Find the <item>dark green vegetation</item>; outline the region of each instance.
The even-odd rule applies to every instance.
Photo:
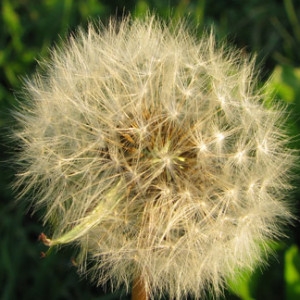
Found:
[[[291,114],[289,118],[291,134],[298,136],[292,147],[300,148],[299,136],[300,126],[300,3],[295,0],[251,0],[247,1],[235,0],[180,0],[176,1],[144,0],[135,1],[81,0],[47,0],[41,1],[19,0],[2,0],[0,12],[0,127],[1,131],[0,212],[0,298],[4,300],[21,299],[50,299],[88,299],[130,299],[121,292],[113,294],[104,292],[76,274],[76,269],[72,264],[72,249],[65,249],[58,254],[53,253],[44,259],[40,259],[40,252],[47,250],[38,240],[39,234],[43,231],[38,214],[32,216],[32,212],[27,210],[25,201],[17,203],[10,185],[13,177],[14,169],[8,161],[11,157],[11,143],[8,133],[10,125],[10,111],[16,103],[14,99],[21,86],[21,78],[31,74],[37,65],[36,60],[49,56],[49,48],[66,36],[79,25],[85,26],[88,20],[100,19],[105,23],[111,15],[121,16],[128,13],[139,16],[144,14],[149,9],[153,9],[164,18],[171,15],[175,18],[188,15],[191,27],[198,23],[197,33],[209,25],[214,25],[218,37],[227,39],[247,53],[257,53],[258,62],[262,67],[262,81],[268,80],[271,75],[270,86],[276,88],[276,96],[288,103]],[[299,222],[287,232],[289,238],[274,245],[277,255],[269,261],[269,266],[255,272],[230,289],[225,295],[225,299],[275,299],[300,299],[300,237]],[[299,188],[291,197],[299,209]],[[299,187],[299,178],[294,184]]]

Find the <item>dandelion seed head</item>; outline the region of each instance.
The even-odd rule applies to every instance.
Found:
[[[265,109],[263,92],[254,90],[253,60],[239,56],[238,51],[222,46],[217,46],[212,33],[197,39],[190,34],[183,24],[169,26],[152,15],[142,20],[125,19],[119,23],[112,21],[107,28],[90,26],[87,32],[81,30],[59,48],[53,50],[51,59],[26,84],[26,97],[29,102],[23,103],[17,116],[19,127],[14,133],[23,147],[18,160],[20,166],[17,183],[22,195],[34,191],[33,207],[45,209],[44,222],[49,225],[51,234],[48,245],[75,244],[79,249],[77,264],[81,272],[90,274],[93,280],[102,285],[109,283],[114,289],[124,285],[129,288],[136,277],[143,278],[149,294],[158,297],[166,293],[173,299],[184,299],[189,295],[199,298],[208,290],[220,295],[227,279],[244,269],[253,270],[257,264],[262,262],[267,250],[267,241],[281,235],[280,224],[289,220],[291,216],[285,197],[291,169],[295,161],[293,153],[287,146],[287,140],[282,124],[284,110],[279,107]]]

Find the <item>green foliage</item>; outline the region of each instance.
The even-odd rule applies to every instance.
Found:
[[[0,277],[1,283],[0,298],[4,300],[22,299],[130,299],[119,293],[112,295],[89,285],[87,281],[78,277],[72,263],[72,249],[59,254],[53,253],[44,259],[40,259],[40,252],[46,250],[37,240],[38,236],[43,230],[39,223],[38,216],[25,215],[26,211],[24,203],[16,203],[10,185],[14,171],[10,164],[6,162],[10,156],[6,134],[9,127],[9,109],[16,104],[15,95],[20,89],[22,80],[26,75],[30,75],[36,66],[36,61],[49,55],[49,48],[60,41],[60,37],[64,38],[79,25],[85,26],[88,20],[100,18],[104,23],[111,14],[120,16],[129,12],[139,17],[149,9],[164,17],[172,16],[176,18],[189,15],[191,26],[198,24],[197,32],[209,25],[214,25],[218,38],[226,37],[246,52],[257,52],[259,62],[264,66],[264,79],[272,74],[269,84],[270,89],[275,89],[275,96],[289,104],[291,112],[290,120],[292,134],[298,137],[300,128],[300,19],[300,1],[290,0],[251,0],[247,1],[233,0],[171,0],[167,1],[153,0],[120,1],[98,0],[45,0],[41,1],[19,0],[1,0],[0,7],[0,125],[2,140],[1,146],[0,199]],[[272,260],[269,267],[262,271],[258,270],[231,288],[231,293],[226,293],[226,299],[283,299],[292,300],[300,298],[300,277],[299,228],[294,228],[290,235],[295,237],[295,241],[288,241],[278,249],[278,261]],[[300,147],[299,138],[295,145],[296,149]]]
[[[300,297],[300,256],[299,249],[297,245],[293,245],[286,251],[285,256],[285,268],[284,272],[286,287],[285,294],[286,292],[286,299],[299,299]]]
[[[299,116],[300,108],[300,69],[292,66],[284,65],[277,65],[271,75],[267,88],[269,90],[271,98],[283,101],[288,104],[288,110],[290,111],[289,120],[289,127],[290,135],[296,137],[299,135],[300,127],[300,120]],[[293,146],[298,149],[300,148],[300,141],[297,137],[293,142]]]
[[[39,59],[49,54],[49,49],[53,44],[54,41],[58,41],[59,36],[65,37],[69,31],[73,30],[77,25],[86,23],[88,18],[101,17],[107,12],[107,8],[101,2],[94,0],[90,0],[86,1],[82,0],[78,1],[68,0],[51,0],[35,2],[27,0],[17,1],[3,0],[1,4],[1,13],[0,26],[1,30],[0,43],[0,67],[1,71],[0,98],[0,105],[6,105],[10,102],[14,102],[11,90],[17,90],[20,86],[20,77],[24,76],[32,71],[35,66],[35,59]]]

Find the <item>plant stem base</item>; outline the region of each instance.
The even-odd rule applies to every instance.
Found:
[[[132,295],[131,300],[149,300],[149,298],[147,294],[144,281],[139,277],[134,280],[132,290]]]

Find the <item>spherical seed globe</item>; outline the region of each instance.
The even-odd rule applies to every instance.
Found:
[[[93,280],[102,285],[108,283],[114,288],[125,285],[128,289],[136,278],[140,278],[148,294],[159,296],[166,293],[173,299],[183,299],[190,295],[199,299],[207,289],[219,295],[227,279],[244,269],[252,269],[263,260],[268,248],[268,241],[279,236],[281,224],[291,219],[290,211],[284,199],[288,188],[289,171],[294,161],[282,124],[283,110],[277,106],[270,109],[265,109],[263,92],[255,89],[254,62],[227,46],[216,46],[213,34],[205,34],[199,39],[193,37],[182,23],[176,26],[167,25],[152,15],[141,20],[125,19],[119,23],[111,22],[107,28],[90,26],[87,32],[80,30],[61,46],[52,51],[52,56],[25,85],[27,102],[22,103],[17,117],[20,127],[15,131],[22,148],[18,161],[20,166],[17,185],[23,188],[21,194],[34,191],[32,204],[36,209],[44,208],[44,222],[48,224],[51,238],[42,237],[49,246],[73,244],[80,250],[76,261],[81,271],[90,273]]]

